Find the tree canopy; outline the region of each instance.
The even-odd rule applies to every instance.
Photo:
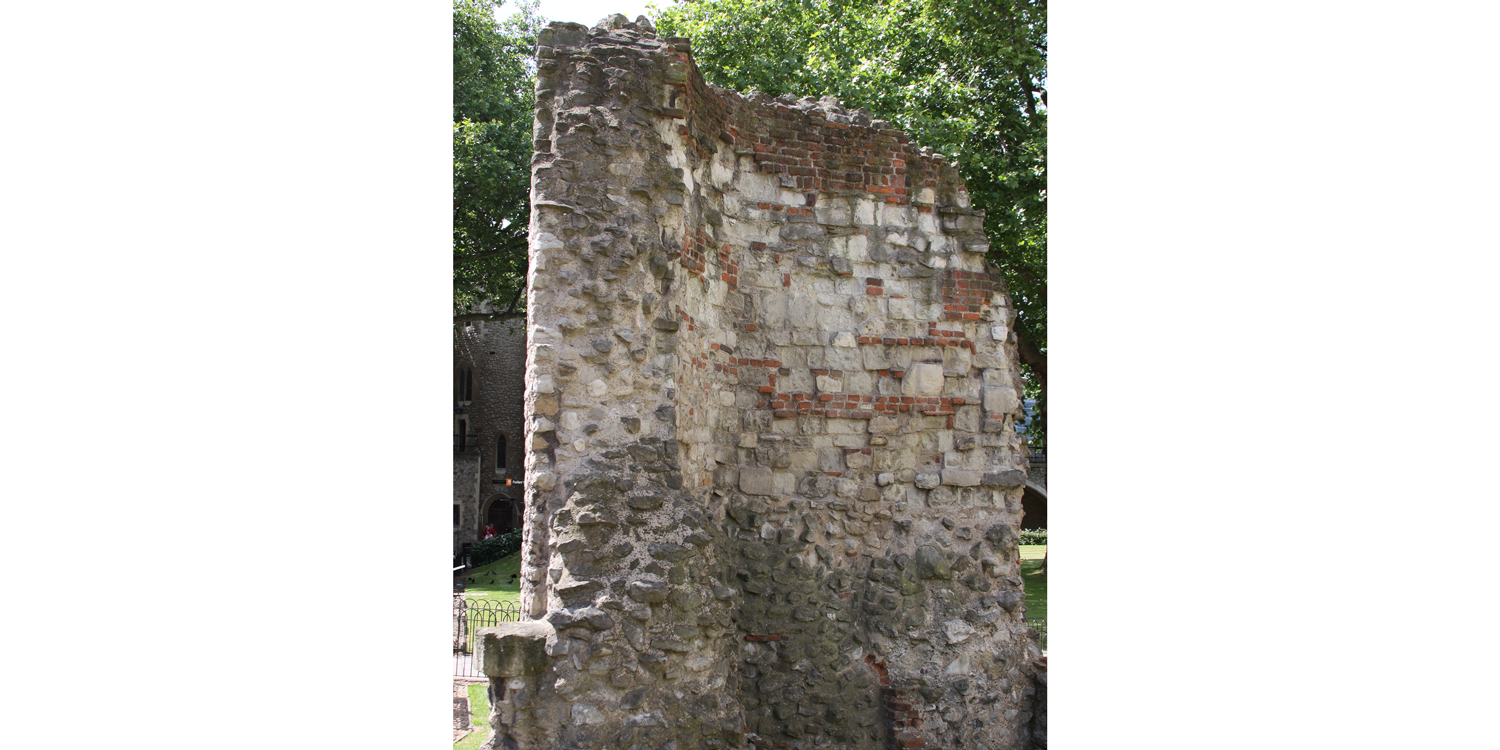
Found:
[[[502,21],[495,15],[501,4],[493,0],[454,0],[453,13],[453,237],[454,303],[456,319],[505,318],[524,313],[527,255],[526,247],[530,208],[529,200],[535,77],[534,55],[535,33],[544,22],[536,13],[536,1],[521,3],[516,13]]]
[[[665,8],[656,22],[660,34],[690,37],[696,62],[709,82],[744,92],[758,90],[770,95],[835,96],[850,108],[862,108],[906,131],[916,143],[943,153],[957,165],[967,184],[974,207],[985,209],[991,259],[1001,268],[1018,312],[1016,329],[1032,395],[1041,398],[1035,437],[1042,438],[1045,427],[1046,318],[1046,0],[688,0]]]
[[[660,35],[690,37],[696,62],[709,82],[744,92],[758,90],[770,95],[835,96],[850,108],[862,108],[906,131],[915,142],[946,154],[965,178],[974,208],[985,209],[991,259],[1001,268],[1019,315],[1015,324],[1030,396],[1040,399],[1033,437],[1044,437],[1046,418],[1046,0],[679,0],[656,14]],[[499,21],[497,0],[454,0],[454,302],[456,319],[499,319],[524,314],[536,33],[544,23],[533,0],[519,0],[516,13]]]

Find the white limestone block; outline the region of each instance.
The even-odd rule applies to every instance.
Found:
[[[906,371],[903,380],[903,395],[937,396],[941,394],[943,386],[943,368],[941,364],[931,363],[915,363]]]
[[[914,319],[914,301],[909,298],[904,298],[900,299],[890,299],[888,303],[889,314],[891,319],[896,320],[910,320]]]
[[[1020,404],[1020,400],[1014,388],[985,388],[983,394],[983,408],[987,414],[1007,414],[1015,410]]]

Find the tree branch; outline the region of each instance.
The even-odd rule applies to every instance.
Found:
[[[1047,379],[1047,356],[1037,348],[1025,331],[1023,327],[1018,325],[1015,329],[1017,335],[1018,347],[1022,362],[1030,367],[1037,378],[1038,383],[1045,397]]]
[[[525,311],[518,311],[517,308],[527,288],[523,285],[517,287],[506,306],[502,310],[488,313],[468,313],[456,314],[453,319],[455,323],[467,321],[500,321],[525,317]]]
[[[499,249],[491,250],[469,255],[455,255],[453,261],[455,266],[468,264],[495,257],[510,255],[519,250],[525,250],[526,240],[524,236],[508,238]]]
[[[457,314],[453,316],[453,321],[456,323],[468,321],[502,321],[512,319],[525,317],[525,312],[510,311],[502,313],[471,313]]]

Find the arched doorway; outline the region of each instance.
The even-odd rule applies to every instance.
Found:
[[[494,526],[497,533],[503,533],[521,528],[522,524],[520,509],[521,501],[501,495],[497,495],[489,500],[483,516],[483,526]]]

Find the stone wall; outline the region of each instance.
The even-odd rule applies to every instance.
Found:
[[[455,473],[461,465],[474,467],[475,477],[461,497],[456,486],[455,501],[461,508],[460,526],[455,531],[455,544],[478,541],[485,525],[486,509],[499,497],[519,498],[523,497],[519,485],[524,476],[525,438],[523,426],[523,396],[527,338],[524,321],[477,322],[457,328],[454,347],[455,371],[467,366],[474,369],[473,398],[467,406],[455,409],[454,424],[461,418],[468,421],[471,435],[478,435],[478,455],[455,454]],[[497,455],[500,435],[506,438],[506,459],[504,468],[498,468]],[[507,487],[505,479],[512,479],[516,484]]]
[[[832,102],[745,96],[704,84],[684,39],[658,39],[645,20],[614,16],[595,28],[556,22],[540,35],[528,301],[530,336],[525,398],[527,491],[522,604],[532,621],[500,626],[484,636],[498,748],[987,748],[1027,746],[1038,649],[1023,623],[1016,544],[1026,461],[1013,425],[1019,405],[1012,311],[998,276],[985,266],[983,225],[954,169],[883,122]]]
[[[454,530],[454,555],[460,552],[462,543],[474,541],[466,530],[473,525],[480,485],[479,470],[479,455],[470,452],[460,453],[455,452],[453,464],[454,492],[454,503],[460,507],[460,519]]]

